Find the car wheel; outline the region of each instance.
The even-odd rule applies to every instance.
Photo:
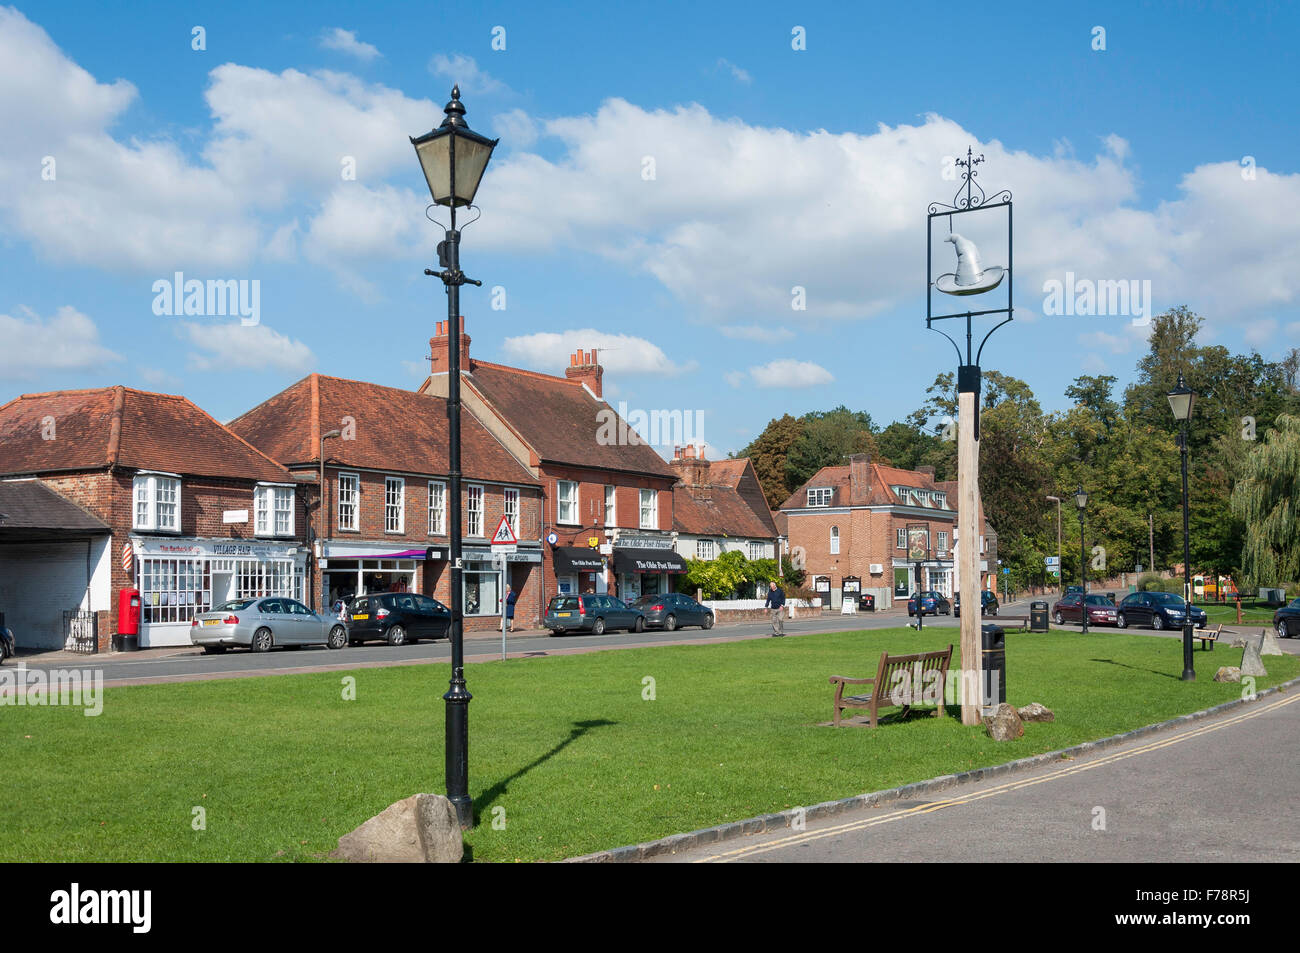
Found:
[[[998,609],[995,605],[995,607],[991,607],[989,611],[989,615],[994,616],[998,616]]]
[[[226,647],[217,645],[208,645],[203,647],[204,654],[221,654],[226,651]]]
[[[1054,620],[1055,624],[1059,625],[1063,625],[1063,616],[1058,610],[1054,615]]]
[[[404,628],[400,625],[394,625],[388,629],[386,636],[386,640],[389,645],[394,646],[400,646],[406,644],[407,639],[407,635]]]
[[[250,647],[252,651],[261,653],[269,651],[272,647],[274,643],[272,633],[270,629],[264,627],[257,630],[254,635]]]
[[[1286,624],[1284,620],[1279,620],[1276,626],[1276,630],[1278,638],[1287,638],[1288,636]]]
[[[711,629],[714,623],[714,615],[711,613],[706,616],[705,622],[701,625],[703,629]]]
[[[1127,621],[1125,616],[1122,612],[1117,615],[1117,627],[1121,629],[1127,628]]]
[[[1152,628],[1157,631],[1165,629],[1164,617],[1158,612],[1152,615]]]
[[[593,624],[592,630],[593,634],[600,635],[604,633],[606,628],[605,620],[602,618],[597,618]]]
[[[327,643],[328,649],[342,649],[348,642],[345,627],[341,626],[336,626],[330,631]]]
[[[677,627],[677,622],[675,614],[670,613],[664,620],[664,627],[666,631],[675,631]]]
[[[645,627],[645,622],[644,617],[638,616],[631,631],[636,633],[640,633],[644,631]]]

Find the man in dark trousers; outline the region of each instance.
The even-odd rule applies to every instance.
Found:
[[[770,609],[772,626],[772,637],[784,637],[782,611],[785,604],[785,596],[783,590],[777,587],[776,582],[770,582],[770,586],[765,603],[765,608]]]

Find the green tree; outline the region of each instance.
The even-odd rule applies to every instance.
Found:
[[[737,454],[738,457],[748,457],[754,467],[756,475],[770,508],[775,511],[785,502],[793,488],[786,486],[786,460],[791,448],[803,433],[803,426],[792,415],[786,414],[780,418],[772,420],[757,438]]]
[[[804,431],[791,446],[785,462],[785,486],[790,493],[803,484],[825,466],[844,465],[851,454],[862,453],[878,454],[871,416],[865,412],[852,412],[842,405],[828,412],[811,412],[798,419]]]
[[[1279,585],[1300,578],[1300,417],[1282,415],[1277,418],[1277,427],[1268,431],[1264,442],[1249,454],[1231,497],[1232,508],[1245,523],[1242,569],[1246,586]]]

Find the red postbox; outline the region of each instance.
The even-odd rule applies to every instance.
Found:
[[[134,588],[123,588],[119,593],[117,634],[115,640],[117,649],[123,651],[134,651],[139,649],[139,632],[141,609],[141,600],[139,590]]]

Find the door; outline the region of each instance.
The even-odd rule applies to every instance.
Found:
[[[418,608],[425,622],[427,637],[432,638],[442,638],[447,636],[450,628],[450,613],[440,603],[428,596],[418,595],[414,597]]]
[[[296,644],[319,644],[325,641],[325,630],[323,620],[306,606],[295,600],[285,599],[284,602],[288,612]]]

